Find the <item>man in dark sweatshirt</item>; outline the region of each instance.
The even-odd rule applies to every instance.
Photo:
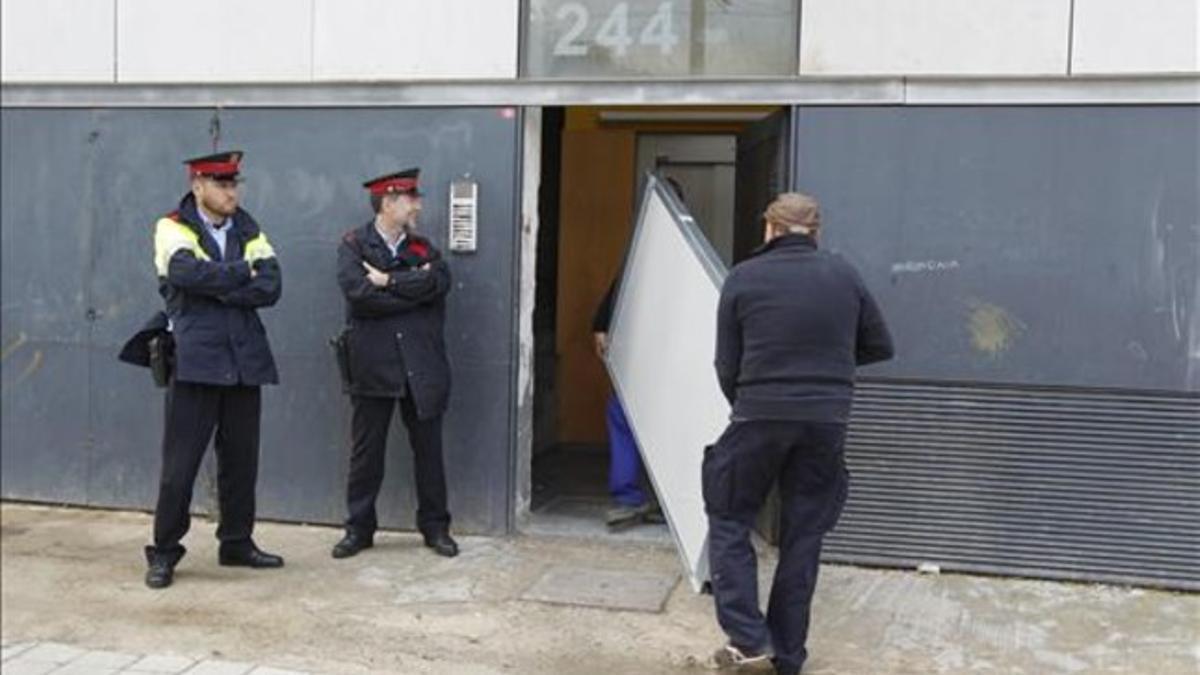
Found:
[[[849,477],[842,455],[857,366],[892,358],[893,344],[881,313],[853,266],[838,256],[818,250],[819,206],[813,198],[795,192],[779,195],[764,213],[766,244],[729,273],[719,301],[715,365],[720,385],[732,408],[731,421],[719,440],[705,451],[702,475],[703,495],[709,522],[709,561],[717,618],[730,641],[714,655],[720,668],[798,674],[807,656],[805,644],[823,537],[837,521],[848,492]],[[759,610],[756,559],[749,535],[766,497],[777,479],[782,503],[779,558],[766,617]]]

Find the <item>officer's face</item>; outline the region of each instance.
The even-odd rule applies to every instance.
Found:
[[[209,177],[199,177],[193,181],[193,192],[199,204],[205,208],[209,213],[222,217],[227,217],[233,215],[238,207],[239,197],[239,184],[237,180],[231,179],[216,179]]]
[[[421,198],[418,196],[406,195],[399,195],[393,205],[396,222],[410,228],[415,227],[421,210]]]

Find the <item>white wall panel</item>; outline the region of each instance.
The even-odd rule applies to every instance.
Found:
[[[208,0],[201,2],[178,0],[118,0],[118,31],[117,42],[118,80],[122,82],[261,82],[310,80],[312,72],[312,0]]]
[[[455,78],[515,78],[517,73],[519,5],[518,0],[442,0],[432,3],[415,0],[315,0],[314,73],[317,80],[353,80]]]
[[[1200,0],[1075,0],[1072,63],[1072,74],[1163,73],[1200,72],[1200,43],[1197,38],[1200,28]]]
[[[802,5],[800,74],[855,75],[859,74],[968,75],[1027,75],[1066,74],[1070,0],[806,0]]]
[[[112,82],[114,77],[114,0],[3,0],[0,5],[0,79],[6,82]]]
[[[0,77],[5,83],[108,82],[150,83],[287,82],[362,80],[511,79],[517,76],[519,0],[443,0],[428,4],[413,0],[215,0],[199,3],[176,0],[3,0],[0,4]],[[806,0],[802,4],[801,75],[948,75],[953,76],[1064,75],[1070,58],[1072,74],[1200,73],[1200,0],[1074,0],[1073,27],[1070,0]]]

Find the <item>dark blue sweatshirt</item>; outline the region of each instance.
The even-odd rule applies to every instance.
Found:
[[[723,285],[719,303],[715,367],[722,390],[733,407],[732,418],[834,422],[847,422],[850,412],[856,366],[890,359],[894,352],[890,335],[877,305],[852,266],[838,255],[817,250],[816,242],[806,235],[792,234],[773,239],[733,269]]]

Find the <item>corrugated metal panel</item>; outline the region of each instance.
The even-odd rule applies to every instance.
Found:
[[[1040,389],[867,381],[859,384],[847,444],[847,456],[853,478],[851,496],[841,523],[826,543],[825,560],[903,566],[932,563],[943,569],[1141,584],[1200,590],[1200,397],[1103,391]]]

